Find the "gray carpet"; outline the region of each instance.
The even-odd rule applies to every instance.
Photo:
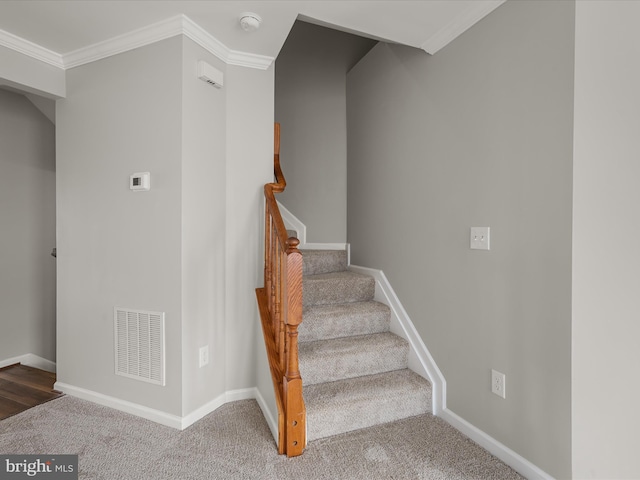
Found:
[[[277,455],[275,444],[257,403],[251,399],[225,405],[182,432],[124,413],[71,397],[65,396],[21,413],[0,422],[0,452],[4,454],[79,454],[80,479],[103,480],[144,480],[262,479],[266,480],[297,479],[366,480],[383,479],[521,479],[517,473],[438,418],[428,414],[312,442],[302,456],[290,459]]]

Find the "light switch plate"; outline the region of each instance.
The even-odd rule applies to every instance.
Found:
[[[490,250],[490,227],[470,227],[470,249]]]

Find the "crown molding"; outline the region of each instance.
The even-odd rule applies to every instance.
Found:
[[[226,64],[244,67],[264,70],[268,69],[275,59],[274,57],[267,56],[238,51],[230,50],[226,62]]]
[[[63,55],[64,65],[65,69],[69,69],[141,47],[181,34],[183,29],[183,21],[182,16],[176,16],[162,21],[95,44],[90,45]]]
[[[58,68],[65,69],[63,59],[61,55],[15,35],[0,29],[0,45],[20,53]]]
[[[178,15],[162,21],[92,45],[61,55],[0,29],[0,45],[62,69],[69,69],[128,51],[179,35],[186,36],[227,64],[265,70],[275,61],[273,57],[232,50],[186,16]]]
[[[201,27],[189,18],[181,14],[182,20],[182,34],[183,34],[208,51],[226,63],[230,50],[230,49],[217,39],[207,32]]]
[[[454,18],[451,22],[441,29],[422,44],[421,48],[431,55],[433,55],[487,15],[504,3],[507,0],[487,0],[476,2],[469,8]]]
[[[179,15],[99,43],[65,54],[63,58],[65,68],[71,68],[124,52],[179,35],[184,35],[192,40],[227,64],[244,66],[249,68],[266,69],[276,60],[272,57],[231,50],[221,42],[185,15]]]
[[[208,51],[216,56],[227,64],[265,70],[272,64],[275,58],[273,57],[238,51],[230,49],[186,16],[183,16],[183,34]]]

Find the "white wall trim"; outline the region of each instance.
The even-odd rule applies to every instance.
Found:
[[[429,380],[432,386],[432,410],[434,415],[439,415],[446,407],[446,381],[444,377],[417,331],[390,284],[383,271],[359,266],[352,265],[349,269],[355,272],[372,276],[376,281],[375,300],[388,305],[391,310],[391,331],[409,342],[410,347],[409,360],[409,368]]]
[[[306,244],[306,225],[302,222],[294,215],[281,203],[277,200],[277,204],[284,222],[286,228],[290,230],[295,230],[297,233],[297,237],[300,241],[300,246]]]
[[[184,35],[192,40],[227,64],[262,70],[269,68],[275,59],[267,56],[233,50],[228,47],[185,15],[178,15],[105,41],[62,55],[65,68],[71,68],[115,55],[179,35]]]
[[[225,392],[187,415],[182,417],[117,398],[61,382],[56,382],[54,388],[68,395],[72,396],[127,413],[179,430],[183,430],[227,403],[240,400],[255,399],[265,412],[260,403],[264,404],[264,400],[255,387]],[[273,431],[272,425],[269,425]]]
[[[439,416],[448,423],[475,442],[501,460],[529,480],[553,480],[553,477],[520,455],[459,416],[449,409],[444,409]]]
[[[227,64],[259,69],[264,70],[270,67],[275,58],[262,55],[236,51],[229,48],[185,15],[178,15],[113,38],[63,55],[64,64],[65,68],[71,68],[157,42],[175,36],[183,34]]]
[[[301,241],[299,248],[307,249],[322,250],[349,250],[350,244],[346,243],[304,243],[303,245]]]
[[[157,23],[140,28],[116,37],[81,48],[63,55],[64,67],[68,69],[89,63],[137,48],[151,44],[183,33],[183,20],[182,16],[176,16]]]
[[[226,64],[244,67],[264,70],[268,69],[275,60],[275,58],[269,56],[251,53],[232,50],[230,50],[226,60]]]
[[[32,58],[46,63],[61,69],[64,69],[64,63],[61,55],[48,49],[3,30],[0,30],[0,45]]]
[[[248,388],[229,391],[224,393],[187,415],[182,417],[180,429],[184,429],[195,423],[202,418],[216,410],[227,403],[240,400],[252,399],[256,399],[257,393],[257,388]]]
[[[421,48],[432,55],[444,47],[476,23],[504,3],[507,0],[485,0],[483,1],[473,2],[471,6],[460,14],[436,33],[423,43]]]
[[[160,424],[181,430],[182,428],[182,417],[131,402],[106,395],[79,387],[60,382],[55,382],[54,388],[68,395],[92,402],[101,405],[150,420]]]
[[[268,69],[276,58],[268,56],[233,50],[226,46],[186,16],[182,15],[182,33],[208,51],[226,63],[226,64],[264,70]]]
[[[302,249],[329,250],[347,250],[348,256],[350,252],[350,245],[347,243],[315,243],[306,241],[306,225],[302,222],[283,205],[279,202],[277,202],[284,224],[287,229],[296,231],[300,241],[299,248]]]
[[[17,363],[39,369],[54,373],[56,372],[56,363],[34,354],[30,353],[10,358],[4,360],[0,360],[0,369]]]
[[[141,47],[182,34],[186,36],[217,57],[227,64],[232,65],[265,70],[271,66],[275,59],[269,56],[233,50],[229,48],[185,15],[178,15],[101,42],[96,43],[64,54],[59,54],[0,29],[0,45],[8,48],[30,57],[47,63],[62,69],[69,69]]]
[[[277,416],[277,412],[272,412],[270,411],[266,402],[260,391],[255,387],[255,398],[263,413],[263,415],[271,432],[276,444],[278,443],[278,423],[276,419],[273,414],[275,413]]]

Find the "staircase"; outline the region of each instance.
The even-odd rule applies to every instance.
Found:
[[[301,250],[303,259],[303,320],[299,328],[299,368],[303,383],[303,391],[307,417],[307,440],[310,441],[426,413],[431,412],[431,387],[429,382],[407,368],[409,346],[406,341],[390,332],[390,311],[387,306],[374,301],[375,281],[372,277],[348,271],[346,251],[326,250]]]

